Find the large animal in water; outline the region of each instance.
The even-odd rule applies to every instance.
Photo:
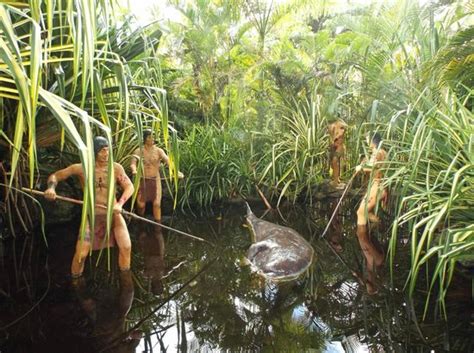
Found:
[[[247,213],[246,220],[252,236],[253,243],[248,250],[247,257],[251,264],[257,271],[258,273],[275,282],[288,281],[295,279],[307,270],[313,261],[314,251],[312,247],[299,233],[292,229],[259,219],[251,210],[247,203]]]

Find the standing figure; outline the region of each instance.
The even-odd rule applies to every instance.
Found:
[[[119,257],[118,261],[120,270],[125,271],[130,269],[131,243],[128,230],[123,216],[121,215],[122,207],[131,196],[134,190],[133,185],[120,164],[116,163],[113,164],[115,180],[123,190],[121,197],[113,206],[113,214],[112,227],[109,238],[106,237],[106,226],[107,210],[103,207],[107,205],[108,183],[108,169],[109,149],[107,141],[104,137],[95,137],[94,142],[95,164],[95,177],[94,181],[95,189],[95,227],[93,236],[87,224],[85,239],[78,238],[74,255],[71,267],[71,273],[73,277],[78,277],[82,275],[84,267],[84,262],[90,251],[106,248],[117,244],[119,251]],[[55,200],[56,196],[55,189],[58,183],[72,176],[78,177],[83,188],[85,179],[83,169],[81,164],[77,163],[71,165],[52,174],[48,177],[48,187],[45,192],[45,197],[49,200]]]
[[[380,163],[386,160],[386,151],[381,148],[381,137],[378,133],[374,133],[372,137],[367,136],[367,142],[371,150],[371,158],[367,161],[363,160],[362,164],[356,167],[356,172],[364,171],[366,173],[373,176],[369,183],[367,191],[363,198],[357,211],[357,225],[367,225],[367,219],[374,223],[379,221],[379,219],[374,212],[374,211],[379,200],[384,200],[387,198],[387,194],[382,185],[382,179],[383,175],[380,167]]]
[[[137,213],[142,216],[144,215],[146,203],[151,202],[153,203],[153,216],[156,221],[161,221],[161,207],[162,191],[160,171],[161,160],[162,161],[169,166],[169,159],[164,150],[156,146],[155,147],[153,135],[151,130],[143,130],[143,136],[144,146],[135,150],[132,157],[131,166],[132,175],[137,175],[137,161],[141,158],[143,162],[144,169],[143,176],[140,181],[137,199]],[[184,177],[182,173],[178,171],[178,178],[182,178]]]
[[[328,125],[328,130],[330,138],[329,154],[330,164],[330,168],[332,168],[332,176],[331,185],[340,188],[344,187],[344,184],[341,184],[340,179],[341,169],[341,162],[344,157],[345,153],[345,145],[344,143],[345,133],[347,129],[347,125],[343,120],[338,120]]]

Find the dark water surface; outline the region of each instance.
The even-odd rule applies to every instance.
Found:
[[[212,244],[200,242],[172,232],[132,222],[129,226],[133,244],[132,272],[121,273],[116,269],[117,257],[116,250],[93,255],[86,265],[86,272],[80,280],[71,280],[68,274],[77,234],[77,224],[50,227],[47,231],[48,249],[40,232],[20,240],[7,239],[0,243],[0,352],[30,353],[53,352],[362,352],[472,352],[471,280],[467,274],[456,275],[447,300],[448,321],[444,321],[434,305],[430,306],[426,318],[422,321],[426,293],[420,288],[411,302],[406,298],[403,289],[409,264],[409,245],[400,238],[392,282],[386,261],[388,238],[388,222],[369,231],[355,227],[354,204],[347,203],[328,232],[328,242],[318,239],[335,205],[319,204],[311,208],[285,208],[278,212],[264,214],[264,219],[294,228],[314,246],[316,258],[308,273],[295,281],[278,285],[267,283],[244,265],[244,258],[250,243],[249,231],[243,226],[245,210],[242,204],[219,209],[204,217],[180,215],[165,220],[165,224],[206,239]],[[256,215],[261,217],[265,210],[254,207]]]

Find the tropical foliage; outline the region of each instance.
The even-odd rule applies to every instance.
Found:
[[[283,198],[295,202],[302,195],[310,203],[312,188],[328,176],[326,127],[329,120],[340,117],[349,123],[347,167],[355,166],[364,152],[361,138],[366,131],[378,130],[384,137],[384,147],[389,151],[390,161],[385,164],[386,186],[391,189],[394,223],[392,228],[391,259],[394,255],[400,232],[410,231],[412,266],[409,281],[410,293],[414,290],[420,269],[437,259],[428,288],[440,285],[440,299],[444,297],[457,261],[468,259],[474,245],[472,206],[473,98],[473,6],[467,1],[421,5],[413,1],[402,1],[392,5],[374,4],[341,13],[327,3],[315,8],[300,0],[279,6],[260,1],[222,3],[209,0],[193,3],[171,2],[184,15],[177,28],[171,27],[163,45],[170,57],[175,55],[183,61],[166,61],[174,75],[165,77],[170,94],[170,107],[178,107],[181,102],[193,100],[198,115],[193,116],[206,127],[186,129],[183,123],[186,166],[192,175],[202,170],[201,181],[189,181],[184,188],[186,195],[180,202],[192,204],[193,198],[201,205],[233,196],[235,190],[247,197],[257,185],[277,206]],[[189,141],[201,141],[201,146],[192,148]],[[172,109],[172,114],[178,117],[183,113]],[[168,41],[182,46],[167,46]]]
[[[235,0],[168,1],[180,15],[180,19],[142,28],[129,19],[112,17],[113,2],[82,0],[75,1],[15,2],[0,5],[0,116],[2,148],[7,151],[5,181],[8,187],[35,186],[52,160],[39,160],[42,151],[77,154],[87,176],[82,219],[83,230],[87,215],[94,212],[92,135],[104,133],[114,147],[113,159],[127,164],[131,150],[141,143],[141,130],[144,123],[161,133],[160,142],[171,156],[172,191],[176,202],[183,208],[204,207],[240,195],[247,198],[261,189],[274,206],[285,200],[311,202],[313,188],[329,177],[326,123],[339,117],[349,123],[344,177],[348,179],[364,152],[361,140],[366,131],[381,131],[390,160],[384,165],[385,185],[390,188],[393,223],[390,257],[394,259],[399,232],[410,232],[412,268],[407,288],[413,293],[420,269],[434,265],[434,275],[428,284],[429,293],[438,284],[442,300],[457,262],[469,260],[474,245],[473,212],[473,159],[474,7],[468,0],[432,2],[422,6],[416,1],[380,2],[345,10],[330,2],[289,1],[285,3]],[[7,187],[5,207],[10,216],[19,202]],[[187,178],[178,184],[176,176],[179,168]],[[112,200],[114,191],[111,187],[108,199]]]
[[[144,124],[161,132],[166,146],[169,142],[166,92],[160,88],[161,76],[159,61],[153,59],[154,51],[161,37],[161,31],[141,28],[129,21],[117,22],[111,15],[115,8],[106,1],[81,1],[73,3],[68,1],[24,3],[15,1],[0,5],[0,87],[2,139],[2,146],[9,151],[9,175],[6,179],[6,203],[10,217],[15,214],[12,201],[16,200],[12,187],[20,188],[27,185],[31,188],[39,186],[46,176],[39,171],[44,167],[38,159],[41,149],[47,148],[71,152],[79,157],[71,160],[82,163],[85,176],[84,204],[81,229],[84,230],[87,215],[94,213],[93,170],[94,162],[92,139],[94,135],[105,135],[114,148],[109,165],[109,179],[113,179],[112,160],[124,161],[141,140],[141,131]],[[115,188],[109,188],[109,203],[115,195]],[[23,176],[28,175],[26,183]]]

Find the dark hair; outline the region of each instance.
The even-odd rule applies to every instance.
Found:
[[[106,147],[108,147],[108,142],[106,138],[101,136],[98,136],[93,139],[94,150],[94,154],[97,155],[100,150]]]
[[[377,132],[375,132],[371,138],[371,140],[370,141],[376,145],[378,148],[381,142],[382,142],[382,138],[381,135]]]
[[[145,141],[148,136],[152,135],[152,130],[150,129],[147,129],[143,130],[143,141]]]

